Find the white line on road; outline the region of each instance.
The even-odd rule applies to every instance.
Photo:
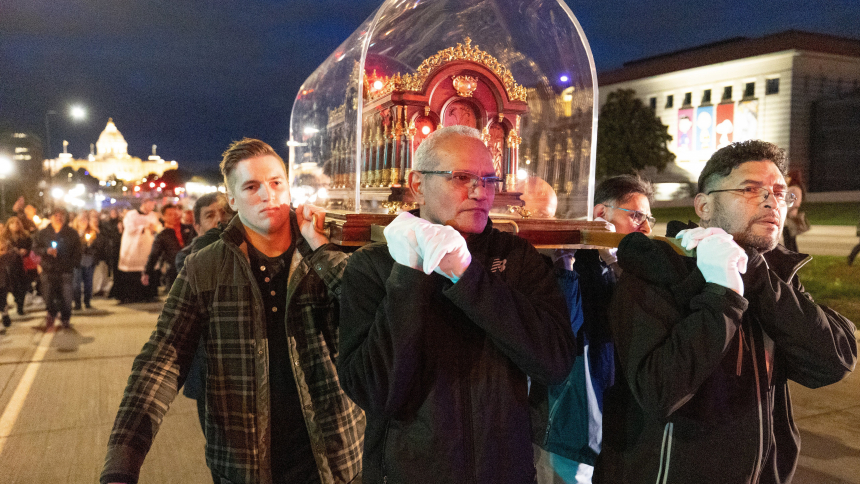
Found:
[[[52,342],[55,332],[43,332],[33,357],[27,366],[9,402],[0,417],[0,454],[2,454],[4,448],[18,417],[38,371]]]

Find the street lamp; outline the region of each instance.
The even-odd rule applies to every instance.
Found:
[[[74,105],[70,107],[69,113],[70,117],[76,120],[84,120],[86,117],[86,109],[79,105]]]
[[[14,172],[14,165],[11,159],[5,155],[0,155],[0,213],[1,211],[4,219],[5,217],[6,205],[5,194],[6,178]]]
[[[53,159],[51,149],[50,116],[59,114],[54,110],[48,110],[45,115],[45,119],[46,139],[47,147],[45,155],[46,159]],[[80,105],[71,105],[68,114],[70,118],[76,121],[86,120],[87,114],[86,108]]]

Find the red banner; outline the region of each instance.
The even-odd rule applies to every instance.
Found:
[[[717,104],[716,115],[716,124],[717,148],[721,148],[733,142],[734,133],[735,129],[734,124],[734,103]]]

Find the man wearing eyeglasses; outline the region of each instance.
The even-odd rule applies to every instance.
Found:
[[[575,297],[581,300],[582,317],[574,327],[577,340],[577,357],[567,379],[562,384],[544,388],[538,384],[532,384],[530,395],[533,407],[533,437],[538,484],[590,484],[596,459],[601,449],[604,392],[613,384],[615,370],[614,349],[610,333],[607,311],[618,277],[622,273],[616,258],[616,249],[602,248],[571,251],[555,251],[556,266],[566,272],[575,271],[579,292]],[[594,220],[611,222],[616,233],[628,234],[636,231],[648,235],[656,219],[650,213],[650,203],[653,193],[652,185],[637,176],[621,175],[603,180],[595,189],[593,213]]]
[[[800,438],[792,416],[788,380],[813,388],[838,382],[854,369],[857,352],[853,323],[829,308],[816,304],[798,280],[797,271],[811,258],[777,245],[787,211],[793,201],[785,186],[785,153],[773,144],[755,140],[730,145],[714,153],[699,177],[699,190],[694,203],[701,226],[690,225],[676,235],[687,249],[696,248],[696,258],[679,257],[667,244],[633,234],[623,239],[617,256],[623,270],[609,312],[620,370],[605,400],[603,448],[595,472],[595,483],[706,482],[739,483],[790,483],[798,460]],[[682,224],[670,223],[671,236]]]
[[[338,372],[343,390],[367,413],[363,474],[365,483],[455,483],[478,482],[533,483],[535,475],[530,437],[527,377],[547,384],[562,382],[571,366],[575,346],[566,307],[549,266],[527,241],[494,229],[488,217],[498,183],[490,154],[476,129],[456,126],[435,131],[417,149],[409,182],[419,211],[399,215],[385,230],[387,244],[368,245],[353,254],[344,273],[341,303],[340,349]]]

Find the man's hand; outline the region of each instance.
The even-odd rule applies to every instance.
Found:
[[[402,212],[383,231],[386,239],[389,251],[393,259],[398,263],[417,270],[423,270],[423,253],[417,241],[416,232],[418,228],[424,225],[432,225],[427,221],[417,217],[407,212]]]
[[[329,243],[329,239],[324,230],[325,218],[326,211],[322,208],[307,204],[302,204],[297,207],[295,211],[301,234],[309,244],[314,251],[321,246]]]
[[[142,272],[141,279],[140,278],[142,285],[147,286],[149,285],[149,278],[148,274]]]
[[[697,247],[701,240],[707,237],[718,234],[727,234],[723,229],[717,227],[707,228],[698,227],[693,229],[686,229],[678,232],[675,237],[677,239],[682,239],[681,245],[687,250],[691,250]]]
[[[733,290],[743,297],[744,291],[744,285],[740,274],[746,272],[748,259],[746,252],[735,242],[730,234],[719,233],[699,239],[696,243],[698,247],[697,256],[697,265],[707,282],[718,284]]]
[[[456,284],[471,262],[471,256],[464,237],[451,226],[433,225],[426,227],[421,227],[415,232],[418,244],[424,254],[423,267],[424,272],[428,274],[434,271],[446,277]]]
[[[58,252],[56,248],[49,248],[46,250],[46,254],[51,256],[56,257]]]

